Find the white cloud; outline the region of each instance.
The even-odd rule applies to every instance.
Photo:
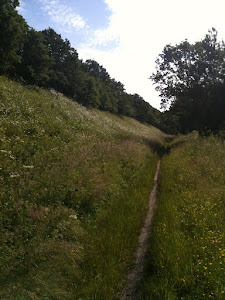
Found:
[[[73,11],[72,12],[70,7],[64,4],[62,4],[62,1],[56,0],[38,0],[40,1],[42,5],[42,9],[49,15],[52,21],[58,24],[62,27],[65,32],[71,32],[75,29],[77,31],[87,28],[87,25],[85,21],[80,15]]]
[[[20,5],[16,8],[17,10],[20,14],[24,12],[25,12],[26,8],[25,10],[25,4],[23,0],[20,0]]]
[[[81,58],[86,59],[91,58],[96,60],[106,68],[112,77],[125,84],[128,93],[139,93],[147,101],[156,107],[160,107],[160,100],[151,82],[148,78],[155,69],[155,60],[158,54],[162,52],[164,46],[169,43],[174,44],[179,43],[186,38],[191,42],[202,39],[210,28],[215,27],[225,38],[224,9],[223,0],[215,0],[213,1],[197,0],[163,0],[159,1],[155,0],[104,0],[111,11],[108,27],[104,29],[95,31],[78,49]],[[104,50],[103,46],[113,41],[117,41],[115,48],[110,50]]]

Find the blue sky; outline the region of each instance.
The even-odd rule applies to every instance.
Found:
[[[177,44],[187,38],[191,43],[202,39],[210,28],[214,27],[218,30],[220,39],[225,39],[225,23],[224,14],[225,4],[224,0],[156,0],[20,0],[21,4],[19,10],[29,25],[37,30],[41,30],[51,27],[64,38],[68,38],[72,46],[78,51],[80,59],[94,59],[106,68],[112,78],[123,83],[128,93],[137,93],[156,108],[160,108],[160,100],[152,83],[148,78],[154,71],[156,58],[166,44]]]
[[[77,1],[69,0],[21,0],[19,11],[27,21],[29,25],[37,30],[42,30],[51,27],[58,33],[60,33],[63,37],[71,40],[75,47],[86,40],[88,36],[98,29],[104,28],[107,26],[110,14],[110,11],[104,0],[96,0],[92,1],[88,0],[75,0]]]
[[[100,28],[106,26],[108,19],[110,15],[110,11],[104,0],[97,0],[93,1],[87,0],[75,0],[77,1],[69,0],[20,0],[20,7],[19,9],[23,16],[29,21],[30,25],[40,29],[46,26],[46,24],[51,24],[55,23],[56,27],[57,26],[61,25],[51,16],[55,14],[60,17],[64,12],[68,12],[71,18],[71,14],[75,18],[77,17],[83,19],[84,22],[93,29]]]

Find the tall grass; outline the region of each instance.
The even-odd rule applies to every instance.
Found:
[[[123,117],[119,118],[108,113],[102,113],[96,110],[89,110],[54,92],[32,87],[24,87],[0,76],[0,269],[0,299],[114,299],[118,295],[123,276],[129,265],[136,246],[138,233],[148,202],[148,196],[158,156],[149,148],[149,143],[161,143],[167,136],[153,127],[141,124],[132,119]]]
[[[157,161],[156,157],[152,157],[146,160],[140,170],[140,174],[137,174],[137,178],[132,180],[130,188],[120,195],[110,204],[110,209],[100,211],[96,219],[89,228],[88,232],[92,238],[88,241],[90,248],[87,254],[88,257],[87,262],[84,266],[86,275],[81,291],[78,295],[83,299],[121,299],[122,286],[126,283],[126,274],[128,270],[128,266],[131,267],[134,261],[134,257],[135,251],[138,245],[138,236],[144,220],[148,206],[149,195],[149,191],[152,187],[153,178]]]
[[[225,298],[225,221],[224,217],[225,209],[225,147],[223,142],[215,137],[194,139],[174,149],[170,155],[163,158],[160,179],[160,187],[157,212],[154,222],[151,240],[149,245],[148,262],[144,285],[140,295],[140,299],[190,299],[204,299],[213,298],[221,300]]]

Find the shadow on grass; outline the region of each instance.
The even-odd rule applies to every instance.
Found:
[[[170,145],[166,145],[157,141],[149,140],[145,140],[146,144],[150,147],[153,152],[158,154],[160,158],[164,156],[165,154],[169,154],[171,150],[171,146]]]
[[[163,143],[158,141],[152,140],[145,140],[145,142],[151,149],[155,154],[156,152],[161,159],[164,155],[169,155],[173,148],[174,149],[180,146],[186,142],[187,140],[184,139],[180,140],[178,139],[177,141],[176,137],[169,137],[165,138]]]

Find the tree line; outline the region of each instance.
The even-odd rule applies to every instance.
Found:
[[[88,60],[84,62],[79,58],[77,51],[73,48],[68,40],[64,39],[51,28],[41,31],[37,31],[30,27],[28,25],[22,16],[17,12],[16,7],[20,5],[18,0],[1,0],[0,7],[0,75],[4,75],[21,80],[26,84],[37,85],[46,88],[52,88],[60,92],[81,104],[90,108],[95,108],[116,114],[129,116],[141,121],[155,126],[159,126],[160,120],[160,112],[154,108],[141,97],[137,94],[131,95],[126,92],[123,84],[110,77],[105,68],[93,60]]]

